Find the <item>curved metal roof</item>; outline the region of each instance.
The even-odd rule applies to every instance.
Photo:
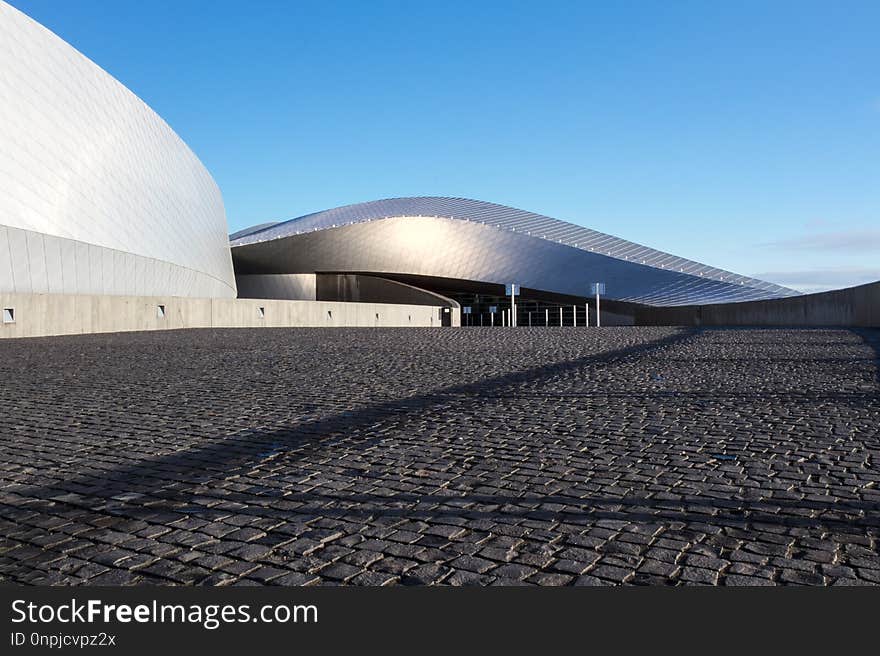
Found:
[[[437,197],[406,197],[380,200],[350,205],[318,212],[263,227],[259,226],[241,231],[231,237],[231,245],[235,247],[274,240],[307,233],[377,220],[407,217],[436,217],[478,223],[504,231],[525,235],[623,261],[692,276],[698,279],[723,282],[725,288],[729,285],[744,288],[742,296],[750,299],[783,297],[797,295],[794,290],[699,263],[564,221],[531,212],[487,202],[461,198]],[[641,298],[641,302],[651,302],[655,299]]]

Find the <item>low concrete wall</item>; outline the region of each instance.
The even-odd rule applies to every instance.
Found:
[[[880,327],[880,281],[845,289],[780,299],[711,305],[703,305],[672,307],[658,307],[638,306],[633,310],[636,325],[738,326],[831,326],[854,327]]]
[[[0,293],[0,337],[30,337],[71,334],[195,328],[248,327],[440,327],[442,307],[418,305],[401,305],[320,301],[294,301],[251,299],[206,299],[175,297],[154,297]],[[454,311],[452,325],[460,325],[460,315]]]
[[[601,325],[607,327],[632,326],[635,324],[634,317],[630,315],[617,313],[605,310],[600,303],[601,319]],[[589,319],[592,326],[596,326],[595,306],[591,304],[591,310]]]

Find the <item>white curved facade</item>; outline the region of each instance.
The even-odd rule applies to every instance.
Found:
[[[189,148],[154,111],[124,86],[60,38],[19,11],[0,1],[0,292],[135,295],[144,296],[235,297],[236,291],[228,240],[224,206],[217,184]]]
[[[438,197],[405,197],[379,200],[331,209],[273,224],[266,224],[234,233],[230,238],[236,270],[241,276],[322,273],[370,274],[387,278],[404,277],[404,281],[448,295],[456,289],[453,280],[500,285],[515,281],[522,289],[588,298],[592,282],[605,282],[608,299],[658,306],[721,303],[797,296],[793,290],[689,260],[567,222],[523,210],[471,199]]]

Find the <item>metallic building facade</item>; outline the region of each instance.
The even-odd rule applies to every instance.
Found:
[[[235,297],[236,291],[228,242],[225,212],[219,189],[203,165],[169,126],[138,97],[59,37],[0,0],[0,266],[0,292],[133,295],[167,295],[201,297]]]
[[[793,290],[691,261],[560,220],[496,204],[460,198],[414,197],[389,199],[336,208],[273,224],[264,224],[232,234],[231,242],[236,271],[241,276],[262,274],[351,273],[430,281],[442,287],[444,279],[501,285],[513,282],[529,289],[569,296],[588,297],[593,282],[604,282],[610,299],[660,306],[733,302],[796,296]]]

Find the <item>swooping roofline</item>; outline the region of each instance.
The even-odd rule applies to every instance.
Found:
[[[744,276],[673,255],[620,238],[547,216],[489,202],[454,197],[402,197],[359,203],[317,212],[266,226],[257,226],[234,233],[230,242],[232,247],[278,239],[295,235],[370,221],[409,216],[449,218],[479,223],[495,228],[519,233],[634,263],[752,288],[766,293],[768,297],[796,296],[798,292],[776,284]]]

